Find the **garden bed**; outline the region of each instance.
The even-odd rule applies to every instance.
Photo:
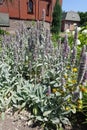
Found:
[[[30,113],[24,110],[19,113],[18,114],[18,110],[13,116],[11,109],[10,109],[5,112],[5,116],[4,119],[0,119],[0,130],[43,130],[39,127],[38,123],[36,126],[28,120],[28,116]],[[84,119],[83,114],[82,116],[80,112],[77,116],[75,115],[75,119],[77,117],[77,120],[72,126],[66,125],[65,128],[61,129],[64,130],[86,130],[87,128],[87,124],[82,124],[82,119]]]
[[[50,32],[49,30],[45,30],[44,25],[39,23],[39,27],[29,29],[28,31],[22,24],[20,30],[16,32],[15,36],[8,36],[10,35],[1,36],[0,45],[0,110],[3,120],[0,121],[0,126],[1,130],[31,130],[38,129],[37,125],[38,126],[43,126],[42,128],[45,130],[63,130],[64,125],[66,130],[85,130],[86,126],[82,124],[85,121],[81,113],[85,113],[86,116],[87,114],[87,74],[87,48],[85,45],[79,49],[77,44],[78,38],[78,33],[76,28],[75,34],[72,46],[68,41],[68,37],[66,34],[63,41],[59,39],[58,43],[54,45],[55,44],[51,41]],[[5,112],[5,118],[3,117]],[[77,112],[80,111],[80,113]]]

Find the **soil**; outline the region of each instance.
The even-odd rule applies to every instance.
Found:
[[[33,124],[29,121],[28,120],[29,113],[25,111],[22,111],[19,115],[18,112],[13,115],[12,114],[10,111],[6,111],[5,114],[5,118],[3,119],[0,118],[0,130],[38,130],[39,128],[38,127],[32,128],[31,129],[30,124]]]

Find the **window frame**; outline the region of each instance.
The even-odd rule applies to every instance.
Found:
[[[48,1],[46,9],[46,16],[49,16],[50,12],[50,3]]]
[[[27,2],[27,9],[29,14],[34,14],[34,3],[33,0],[28,0],[28,2]],[[32,7],[29,7],[32,6]],[[30,5],[30,4],[32,4]],[[31,3],[30,2],[31,2]],[[31,9],[30,9],[31,8]]]
[[[2,5],[4,1],[5,0],[0,0],[0,5]]]

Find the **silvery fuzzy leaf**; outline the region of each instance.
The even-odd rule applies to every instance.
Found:
[[[65,125],[67,125],[71,126],[71,124],[68,118],[61,118],[61,122]]]
[[[79,99],[82,99],[83,97],[82,91],[80,91],[79,94]]]
[[[39,121],[43,121],[42,117],[40,116],[36,116],[36,119]]]
[[[2,112],[1,115],[1,119],[4,120],[5,118],[5,112]]]
[[[71,98],[71,95],[67,95],[69,96],[64,97],[64,101],[69,100],[67,99]]]
[[[51,81],[50,84],[51,85],[56,83],[56,81]]]
[[[60,122],[59,118],[55,117],[56,118],[51,119],[52,123],[55,124],[59,124]]]
[[[52,110],[47,110],[49,111],[45,111],[43,114],[43,116],[49,116],[47,115],[51,114]]]
[[[76,114],[74,113],[76,113],[76,109],[74,108],[75,109],[71,109],[72,113]]]

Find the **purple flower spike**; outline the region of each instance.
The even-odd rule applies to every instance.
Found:
[[[81,58],[83,55],[86,51],[86,45],[83,45],[81,53]]]
[[[46,17],[45,10],[46,9],[43,9],[42,12],[42,20],[45,21],[45,15]]]
[[[77,49],[75,45],[72,50],[71,59],[71,65],[72,63],[75,64],[76,60],[77,53]]]
[[[87,52],[85,52],[81,58],[80,65],[79,69],[77,82],[80,83],[83,81],[83,78],[87,69]]]
[[[83,79],[82,84],[85,85],[87,81],[87,71],[86,71],[83,77]]]
[[[76,26],[74,38],[74,44],[76,45],[77,42],[76,42],[78,38],[78,27]]]
[[[48,86],[48,95],[52,94],[51,93],[51,88],[52,87]]]

